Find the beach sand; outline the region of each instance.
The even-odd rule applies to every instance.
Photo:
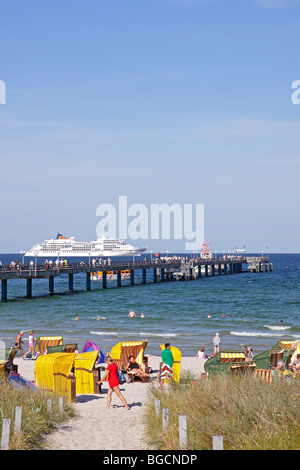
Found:
[[[112,401],[110,409],[106,409],[108,382],[103,382],[101,395],[77,395],[77,401],[73,404],[78,416],[63,423],[59,429],[45,438],[44,449],[61,450],[146,450],[147,448],[143,438],[143,428],[142,420],[151,387],[156,386],[155,381],[161,357],[148,355],[148,364],[153,370],[150,383],[142,383],[137,381],[128,384],[120,385],[120,389],[130,407],[129,411],[125,410],[124,406],[115,394],[112,395]],[[190,371],[196,379],[203,371],[204,361],[195,357],[182,357],[181,372]],[[29,380],[34,380],[34,373],[35,361],[27,360],[17,357],[14,361],[18,366],[18,373]],[[100,374],[103,378],[104,371]]]

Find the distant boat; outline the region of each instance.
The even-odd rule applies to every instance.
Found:
[[[207,243],[205,242],[202,246],[200,256],[201,259],[207,259],[209,260],[213,258],[212,253],[211,255],[210,249]]]
[[[56,238],[47,240],[39,244],[34,245],[31,249],[26,252],[24,256],[33,257],[102,257],[129,256],[132,255],[140,255],[147,249],[133,246],[123,240],[103,237],[95,239],[95,241],[83,242],[76,241],[74,237],[65,238],[62,234],[58,233]]]

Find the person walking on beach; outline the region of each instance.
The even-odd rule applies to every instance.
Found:
[[[32,330],[29,335],[28,346],[29,347],[29,351],[28,352],[24,354],[23,358],[26,358],[27,355],[31,353],[32,357],[34,356],[34,336],[33,338],[34,333]]]
[[[107,393],[107,407],[109,410],[112,398],[112,393],[115,392],[116,394],[124,404],[126,410],[130,409],[124,397],[121,393],[119,387],[119,382],[118,375],[117,373],[118,369],[117,365],[113,362],[113,359],[109,356],[107,356],[105,360],[108,365],[104,377],[97,383],[100,384],[104,381],[108,379],[109,389]]]
[[[216,354],[220,349],[220,345],[221,341],[219,335],[219,333],[216,333],[215,337],[213,339],[214,350],[214,354]]]
[[[24,331],[20,331],[20,332],[17,336],[16,338],[15,347],[17,347],[20,351],[22,358],[23,356],[23,351],[22,342],[23,344],[22,338],[24,334]]]

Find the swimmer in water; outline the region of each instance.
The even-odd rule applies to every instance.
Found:
[[[136,316],[135,312],[131,309],[130,310],[130,311],[128,315],[129,318],[135,318]]]
[[[146,318],[146,317],[143,312],[142,312],[140,316],[140,318]]]
[[[208,318],[210,319],[211,317],[210,312],[207,317]]]

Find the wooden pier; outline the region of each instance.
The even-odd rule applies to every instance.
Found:
[[[198,258],[186,260],[178,259],[146,259],[142,261],[103,261],[97,264],[80,262],[67,264],[67,263],[58,266],[41,264],[29,265],[3,265],[0,270],[1,288],[1,300],[6,302],[8,289],[8,280],[17,279],[22,279],[26,280],[26,298],[32,298],[32,284],[35,279],[48,279],[49,290],[48,291],[49,295],[54,295],[55,291],[55,285],[54,281],[57,276],[68,275],[68,291],[72,293],[74,275],[81,273],[85,273],[85,286],[86,290],[91,290],[91,282],[102,282],[102,288],[107,288],[108,280],[107,274],[112,272],[116,273],[116,281],[117,287],[121,287],[122,283],[122,271],[128,271],[130,274],[130,280],[129,285],[135,285],[135,274],[139,269],[142,273],[142,284],[146,284],[147,270],[152,271],[153,277],[153,283],[162,282],[168,280],[192,280],[197,278],[220,275],[235,274],[245,272],[242,265],[246,265],[246,271],[250,265],[250,271],[255,272],[261,272],[270,269],[269,261],[268,257],[255,258],[255,260],[245,257],[230,257],[225,259],[220,257],[215,259],[208,260]],[[91,278],[96,272],[102,272],[102,277],[101,281],[92,281]]]

